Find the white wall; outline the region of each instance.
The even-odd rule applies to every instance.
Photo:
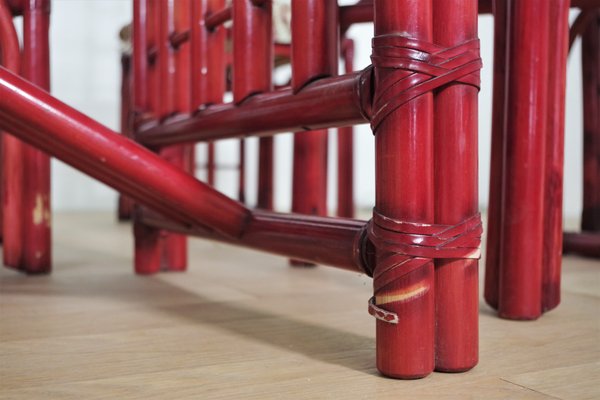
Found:
[[[52,91],[55,96],[114,129],[118,128],[120,64],[117,30],[131,19],[131,3],[125,0],[53,0],[51,29]],[[580,47],[577,43],[569,63],[565,160],[565,208],[567,216],[578,217],[581,209],[581,163],[582,145],[580,55]],[[116,194],[108,188],[87,178],[59,162],[53,162],[53,202],[55,210],[112,209],[116,203]],[[493,22],[490,16],[482,16],[480,20],[480,35],[482,42],[482,56],[484,63],[480,101],[480,205],[485,210],[488,198],[490,138],[492,41]],[[357,203],[361,207],[370,208],[374,200],[374,169],[373,138],[367,126],[357,127],[355,135],[356,148],[361,150],[355,156],[356,172],[355,183]],[[284,212],[291,205],[291,136],[281,135],[276,137],[276,207]],[[361,68],[369,64],[371,26],[364,24],[352,27],[349,33],[357,42],[356,67]],[[256,195],[256,138],[247,141],[249,165],[247,174],[249,198],[252,202]],[[234,165],[237,161],[238,141],[232,140],[219,144],[217,155],[219,163]],[[237,192],[237,173],[229,169],[218,173],[219,188],[232,196]],[[330,208],[335,207],[335,154],[330,155]],[[331,135],[330,147],[335,149],[335,135]]]

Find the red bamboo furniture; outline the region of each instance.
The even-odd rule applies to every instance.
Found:
[[[580,31],[581,17],[574,23],[570,40],[568,20],[569,1],[541,1],[495,0],[493,4],[495,21],[494,88],[489,218],[486,262],[485,299],[503,318],[518,319],[536,319],[543,313],[556,307],[560,301],[560,267],[564,237],[565,248],[592,255],[598,253],[600,240],[593,235],[578,236],[562,232],[562,199],[566,63],[569,45],[573,40],[573,31]],[[598,69],[588,66],[584,86],[584,103],[590,106],[598,96],[593,80],[599,75]],[[571,5],[582,7],[584,16],[596,11],[589,11],[600,6],[598,1],[573,1]],[[597,58],[598,50],[591,47],[583,50],[584,76],[590,59]],[[586,144],[586,152],[599,154],[592,144],[600,135],[592,128]],[[596,196],[593,180],[584,184],[586,192]],[[589,122],[597,112],[584,110],[584,118]],[[583,225],[594,219],[586,213]],[[593,170],[597,163],[584,161]],[[598,39],[598,31],[593,40]]]
[[[47,155],[11,136],[7,135],[3,137],[2,154],[3,190],[2,212],[3,232],[3,260],[5,265],[31,274],[48,273],[51,268],[51,225],[50,202],[50,161]],[[23,41],[22,54],[18,55],[18,42],[14,45],[14,33],[11,38],[3,36],[3,47],[8,47],[2,62],[28,80],[45,89],[50,89],[48,35],[50,12],[50,0],[36,0],[34,1],[12,1],[10,11],[8,2],[3,5],[3,32],[12,28],[10,13],[21,14],[23,18]]]
[[[110,130],[52,97],[47,92],[4,68],[0,68],[0,128],[108,184],[134,200],[135,271],[144,274],[185,268],[185,235],[193,235],[267,251],[307,262],[326,264],[373,276],[374,295],[368,302],[368,312],[376,318],[377,368],[386,376],[409,379],[425,377],[433,371],[461,372],[476,366],[478,355],[477,302],[477,267],[482,229],[477,207],[477,94],[481,64],[477,34],[477,0],[377,0],[373,3],[375,32],[372,44],[372,66],[337,77],[338,25],[346,26],[334,1],[292,1],[292,86],[285,89],[271,90],[272,44],[270,24],[270,0],[237,0],[229,10],[220,0],[180,1],[134,0],[132,75],[133,89],[133,141]],[[246,136],[271,137],[275,133],[295,131],[302,140],[314,140],[314,131],[369,121],[376,141],[376,200],[371,221],[298,214],[279,214],[264,208],[252,210],[194,178],[190,172],[190,143]],[[232,103],[223,103],[225,72],[223,22],[231,15],[233,23]],[[265,173],[263,183],[269,186],[269,174]],[[263,154],[273,151],[265,144]]]
[[[582,40],[583,125],[584,146],[583,151],[583,209],[581,217],[581,233],[565,232],[564,237],[564,253],[575,253],[592,257],[600,257],[600,116],[600,90],[600,7],[583,9],[573,24],[571,30],[570,41],[571,45],[577,36],[581,36]]]

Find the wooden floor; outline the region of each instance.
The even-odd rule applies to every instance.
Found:
[[[188,273],[170,273],[149,277],[133,276],[131,268],[131,239],[129,225],[117,225],[110,214],[61,214],[55,217],[55,271],[51,276],[26,277],[5,269],[0,272],[0,399],[202,399],[239,398],[264,399],[322,398],[341,399],[600,399],[600,262],[565,257],[563,304],[536,322],[514,322],[499,319],[482,303],[480,363],[473,371],[461,374],[436,373],[419,381],[396,381],[379,376],[374,366],[374,320],[366,313],[366,303],[371,293],[371,281],[366,277],[329,268],[294,269],[282,258],[198,240],[191,241],[191,265]]]

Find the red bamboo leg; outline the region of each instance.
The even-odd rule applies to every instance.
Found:
[[[454,225],[478,213],[478,145],[477,141],[478,125],[478,89],[470,85],[454,83],[439,90],[435,97],[434,127],[435,131],[435,219],[438,224]],[[437,371],[458,372],[473,368],[478,360],[478,260],[468,259],[440,259],[435,262],[436,341],[435,366]],[[433,10],[434,42],[447,49],[477,38],[477,0],[433,0]]]
[[[207,183],[211,186],[215,185],[215,142],[208,142],[207,145]]]
[[[353,167],[353,136],[354,130],[352,126],[338,128],[337,134],[338,156],[338,202],[337,215],[341,217],[353,218],[355,213],[354,206],[353,183],[354,170]],[[345,72],[349,73],[353,71],[354,47],[354,40],[345,38],[342,43],[342,53],[344,61]]]
[[[331,0],[321,1],[312,1],[293,0],[292,5],[292,87],[295,93],[299,91],[310,82],[323,77],[337,75],[338,54],[338,12],[336,2]],[[313,215],[327,215],[327,129],[295,133],[294,142],[292,196],[292,212]],[[311,265],[305,263],[292,260],[290,265]]]
[[[14,144],[19,142],[13,137],[0,132],[0,141],[2,142],[0,159],[2,163],[0,188],[2,197],[2,224],[0,228],[4,232],[10,232],[10,236],[5,234],[3,248],[3,257],[5,266],[16,268],[20,263],[22,239],[22,225],[20,219],[20,211],[8,213],[6,211],[20,206],[20,191],[13,192],[7,187],[9,182],[6,178],[12,174],[20,174],[22,170],[19,165],[16,166],[14,161],[20,161],[20,158],[11,153],[18,149]],[[19,42],[10,10],[5,2],[0,2],[0,61],[2,66],[16,73],[20,71],[20,53]]]
[[[582,57],[584,122],[583,179],[583,208],[581,224],[581,231],[600,232],[600,88],[600,11],[596,11],[594,16],[582,34]]]
[[[503,221],[502,188],[503,164],[504,160],[506,101],[505,103],[507,39],[508,28],[507,24],[508,0],[494,0],[493,4],[494,24],[494,50],[493,73],[493,94],[491,138],[490,179],[488,207],[488,220],[486,249],[484,298],[491,307],[498,309],[498,301],[501,237],[501,230]]]
[[[542,289],[542,312],[555,308],[560,302],[560,283],[561,273],[563,229],[562,223],[563,197],[564,145],[565,105],[568,47],[569,43],[569,6],[570,0],[559,0],[550,3],[550,20],[549,41],[552,45],[553,51],[549,52],[547,131],[546,145],[545,180],[544,228],[545,232],[544,245]]]
[[[4,245],[5,263],[26,273],[49,273],[51,269],[50,163],[49,157],[35,148],[10,138],[5,144],[7,148],[5,152],[6,174],[5,178],[6,202],[4,203],[5,227],[4,231],[12,233],[6,236]],[[47,90],[49,89],[49,55],[48,38],[50,5],[50,1],[26,2],[23,12],[23,60],[20,73],[27,79]]]
[[[224,47],[226,32],[222,25],[212,29],[206,28],[206,17],[224,8],[225,4],[224,0],[203,0],[191,2],[192,23],[190,43],[191,49],[191,109],[195,110],[210,103],[222,104],[226,81],[225,76],[225,51]],[[212,141],[207,143],[207,184],[215,186],[215,145]]]
[[[245,169],[246,165],[245,146],[245,139],[241,139],[239,146],[239,152],[238,187],[239,185],[238,194],[238,200],[245,205],[246,201],[246,196],[245,173],[246,175]]]
[[[353,178],[354,174],[353,161],[354,148],[353,143],[353,137],[354,131],[353,127],[343,127],[338,129],[338,204],[337,215],[340,217],[353,218],[355,213],[353,187]]]
[[[150,47],[157,48],[160,22],[159,21],[159,3],[155,0],[134,0],[134,40],[133,44],[134,50],[135,75],[134,79],[135,91],[135,102],[136,110],[140,119],[145,115],[157,116],[160,110],[159,101],[160,95],[157,54],[156,50],[151,61],[149,51]],[[135,218],[133,226],[134,242],[134,269],[137,274],[153,274],[160,271],[162,262],[163,250],[160,230],[145,226]],[[145,91],[141,90],[140,86],[145,86]]]
[[[50,196],[50,158],[44,153],[30,146],[26,146],[24,150],[25,158],[25,203],[24,212],[25,232],[24,255],[24,268],[27,273],[49,273],[51,269],[51,219]],[[22,75],[27,79],[46,90],[50,90],[49,49],[50,0],[30,2],[25,9],[23,18],[24,30]]]
[[[178,112],[190,112],[189,65],[189,46],[185,43],[181,44],[176,51],[170,44],[170,37],[178,27],[182,30],[189,29],[189,21],[185,12],[181,7],[189,6],[186,0],[180,0],[176,2],[160,1],[159,16],[159,38],[157,50],[159,73],[160,95],[158,102],[160,106],[158,117],[162,119]],[[163,239],[162,248],[163,253],[161,270],[178,271],[186,270],[187,265],[187,239],[185,235],[166,232],[162,232],[161,237]],[[190,163],[187,157],[190,148],[184,144],[161,149],[158,153],[176,167],[188,172]],[[179,8],[177,19],[175,13],[176,3]],[[178,24],[176,28],[176,18]]]
[[[376,191],[375,210],[385,217],[411,222],[434,223],[433,128],[432,124],[433,98],[432,93],[426,93],[401,106],[391,113],[380,123],[375,133],[376,167]],[[420,259],[421,265],[410,272],[400,272],[391,283],[381,287],[374,281],[375,303],[398,315],[399,320],[396,325],[378,319],[376,325],[377,368],[384,375],[401,378],[419,378],[427,375],[434,370],[434,327],[435,323],[434,294],[434,266],[432,260]],[[375,0],[375,37],[400,32],[416,39],[432,42],[432,18],[431,1],[395,0]],[[374,278],[385,268],[406,258],[382,249],[377,251]],[[398,72],[375,68],[375,98],[389,87],[380,87],[392,73],[410,74],[410,72]],[[396,271],[402,271],[402,266],[398,265]]]
[[[271,2],[266,2],[262,5],[256,5],[250,0],[241,0],[233,3],[233,87],[234,103],[239,104],[250,96],[262,92],[267,92],[272,89],[271,72],[273,61],[273,49],[271,13]],[[273,138],[259,138],[259,177],[258,208],[272,209],[273,199]],[[245,147],[242,140],[240,148],[240,196],[243,197],[244,187],[244,153]]]
[[[131,54],[122,54],[121,59],[121,108],[120,123],[121,133],[127,137],[132,137],[132,118],[131,107],[132,103],[131,88]],[[119,221],[129,221],[132,217],[133,207],[134,203],[131,199],[119,193],[118,202],[118,212],[117,216]]]
[[[549,2],[545,0],[510,0],[509,12],[507,92],[507,113],[504,172],[503,177],[503,224],[501,234],[499,294],[499,315],[504,318],[517,319],[534,319],[540,317],[542,310],[542,293],[544,222],[544,181],[547,122],[548,56]]]
[[[271,210],[273,209],[273,182],[274,160],[274,141],[273,137],[265,137],[259,139],[259,155],[258,188],[258,194],[257,207],[262,209]]]

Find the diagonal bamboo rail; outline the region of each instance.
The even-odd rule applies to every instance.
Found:
[[[254,212],[180,170],[150,151],[98,123],[66,105],[40,89],[5,69],[0,67],[0,128],[31,144],[131,197],[136,201],[151,208],[161,215],[143,219],[156,221],[153,225],[223,241],[243,244],[250,247],[360,272],[365,271],[359,249],[368,247],[363,236],[364,221],[289,216],[265,211]]]

